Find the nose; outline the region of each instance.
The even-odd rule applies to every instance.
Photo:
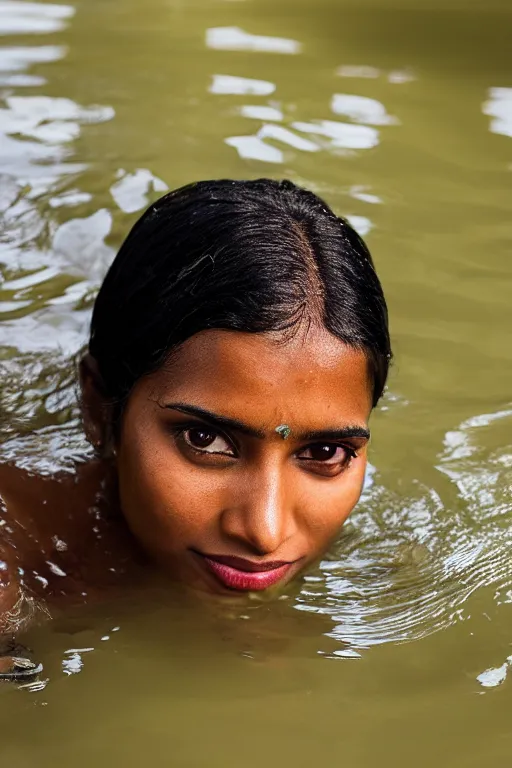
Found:
[[[253,553],[262,556],[276,552],[283,543],[293,536],[297,529],[290,483],[285,486],[280,468],[276,468],[261,472],[254,472],[240,480],[237,496],[226,507],[221,517],[222,535],[238,541]]]

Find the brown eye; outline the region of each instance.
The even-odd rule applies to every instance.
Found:
[[[194,447],[201,448],[207,448],[214,442],[216,435],[212,432],[198,428],[186,430],[187,441]]]
[[[186,444],[197,451],[207,454],[220,454],[233,456],[234,452],[229,442],[221,435],[217,432],[206,427],[192,427],[182,431],[182,438]]]
[[[308,450],[309,458],[314,461],[327,461],[335,456],[337,451],[339,450],[339,446],[334,445],[330,444],[317,444],[312,446]]]
[[[329,476],[335,476],[344,470],[349,464],[351,459],[356,457],[356,453],[353,449],[349,447],[331,443],[316,443],[308,446],[299,453],[297,457],[304,465],[308,465],[312,471]]]

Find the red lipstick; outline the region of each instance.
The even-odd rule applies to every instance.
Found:
[[[230,589],[242,591],[256,591],[266,589],[278,583],[290,570],[294,563],[281,561],[258,563],[242,558],[229,556],[209,555],[199,553],[208,568],[224,586]]]

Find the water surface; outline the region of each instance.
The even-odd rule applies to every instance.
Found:
[[[126,231],[144,207],[167,188],[205,177],[288,177],[319,192],[365,236],[374,255],[389,302],[396,359],[387,395],[373,418],[372,465],[363,500],[321,566],[280,600],[234,604],[230,609],[188,605],[167,590],[82,611],[33,630],[28,639],[46,666],[39,686],[0,689],[1,758],[15,767],[64,765],[242,766],[340,764],[356,768],[383,766],[508,766],[512,747],[509,711],[512,704],[512,440],[511,249],[512,233],[512,12],[508,0],[221,0],[83,0],[70,4],[0,0],[0,457],[46,472],[68,467],[87,450],[80,433],[76,405],[74,359],[84,343],[94,293]]]

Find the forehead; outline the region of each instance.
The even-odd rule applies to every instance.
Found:
[[[366,423],[371,410],[371,388],[366,357],[363,353],[344,344],[324,329],[312,327],[305,333],[297,333],[287,340],[271,334],[255,334],[218,330],[204,331],[191,338],[180,347],[169,362],[142,383],[159,402],[173,400],[194,404],[257,426],[284,423],[307,429],[322,428],[327,422]]]

